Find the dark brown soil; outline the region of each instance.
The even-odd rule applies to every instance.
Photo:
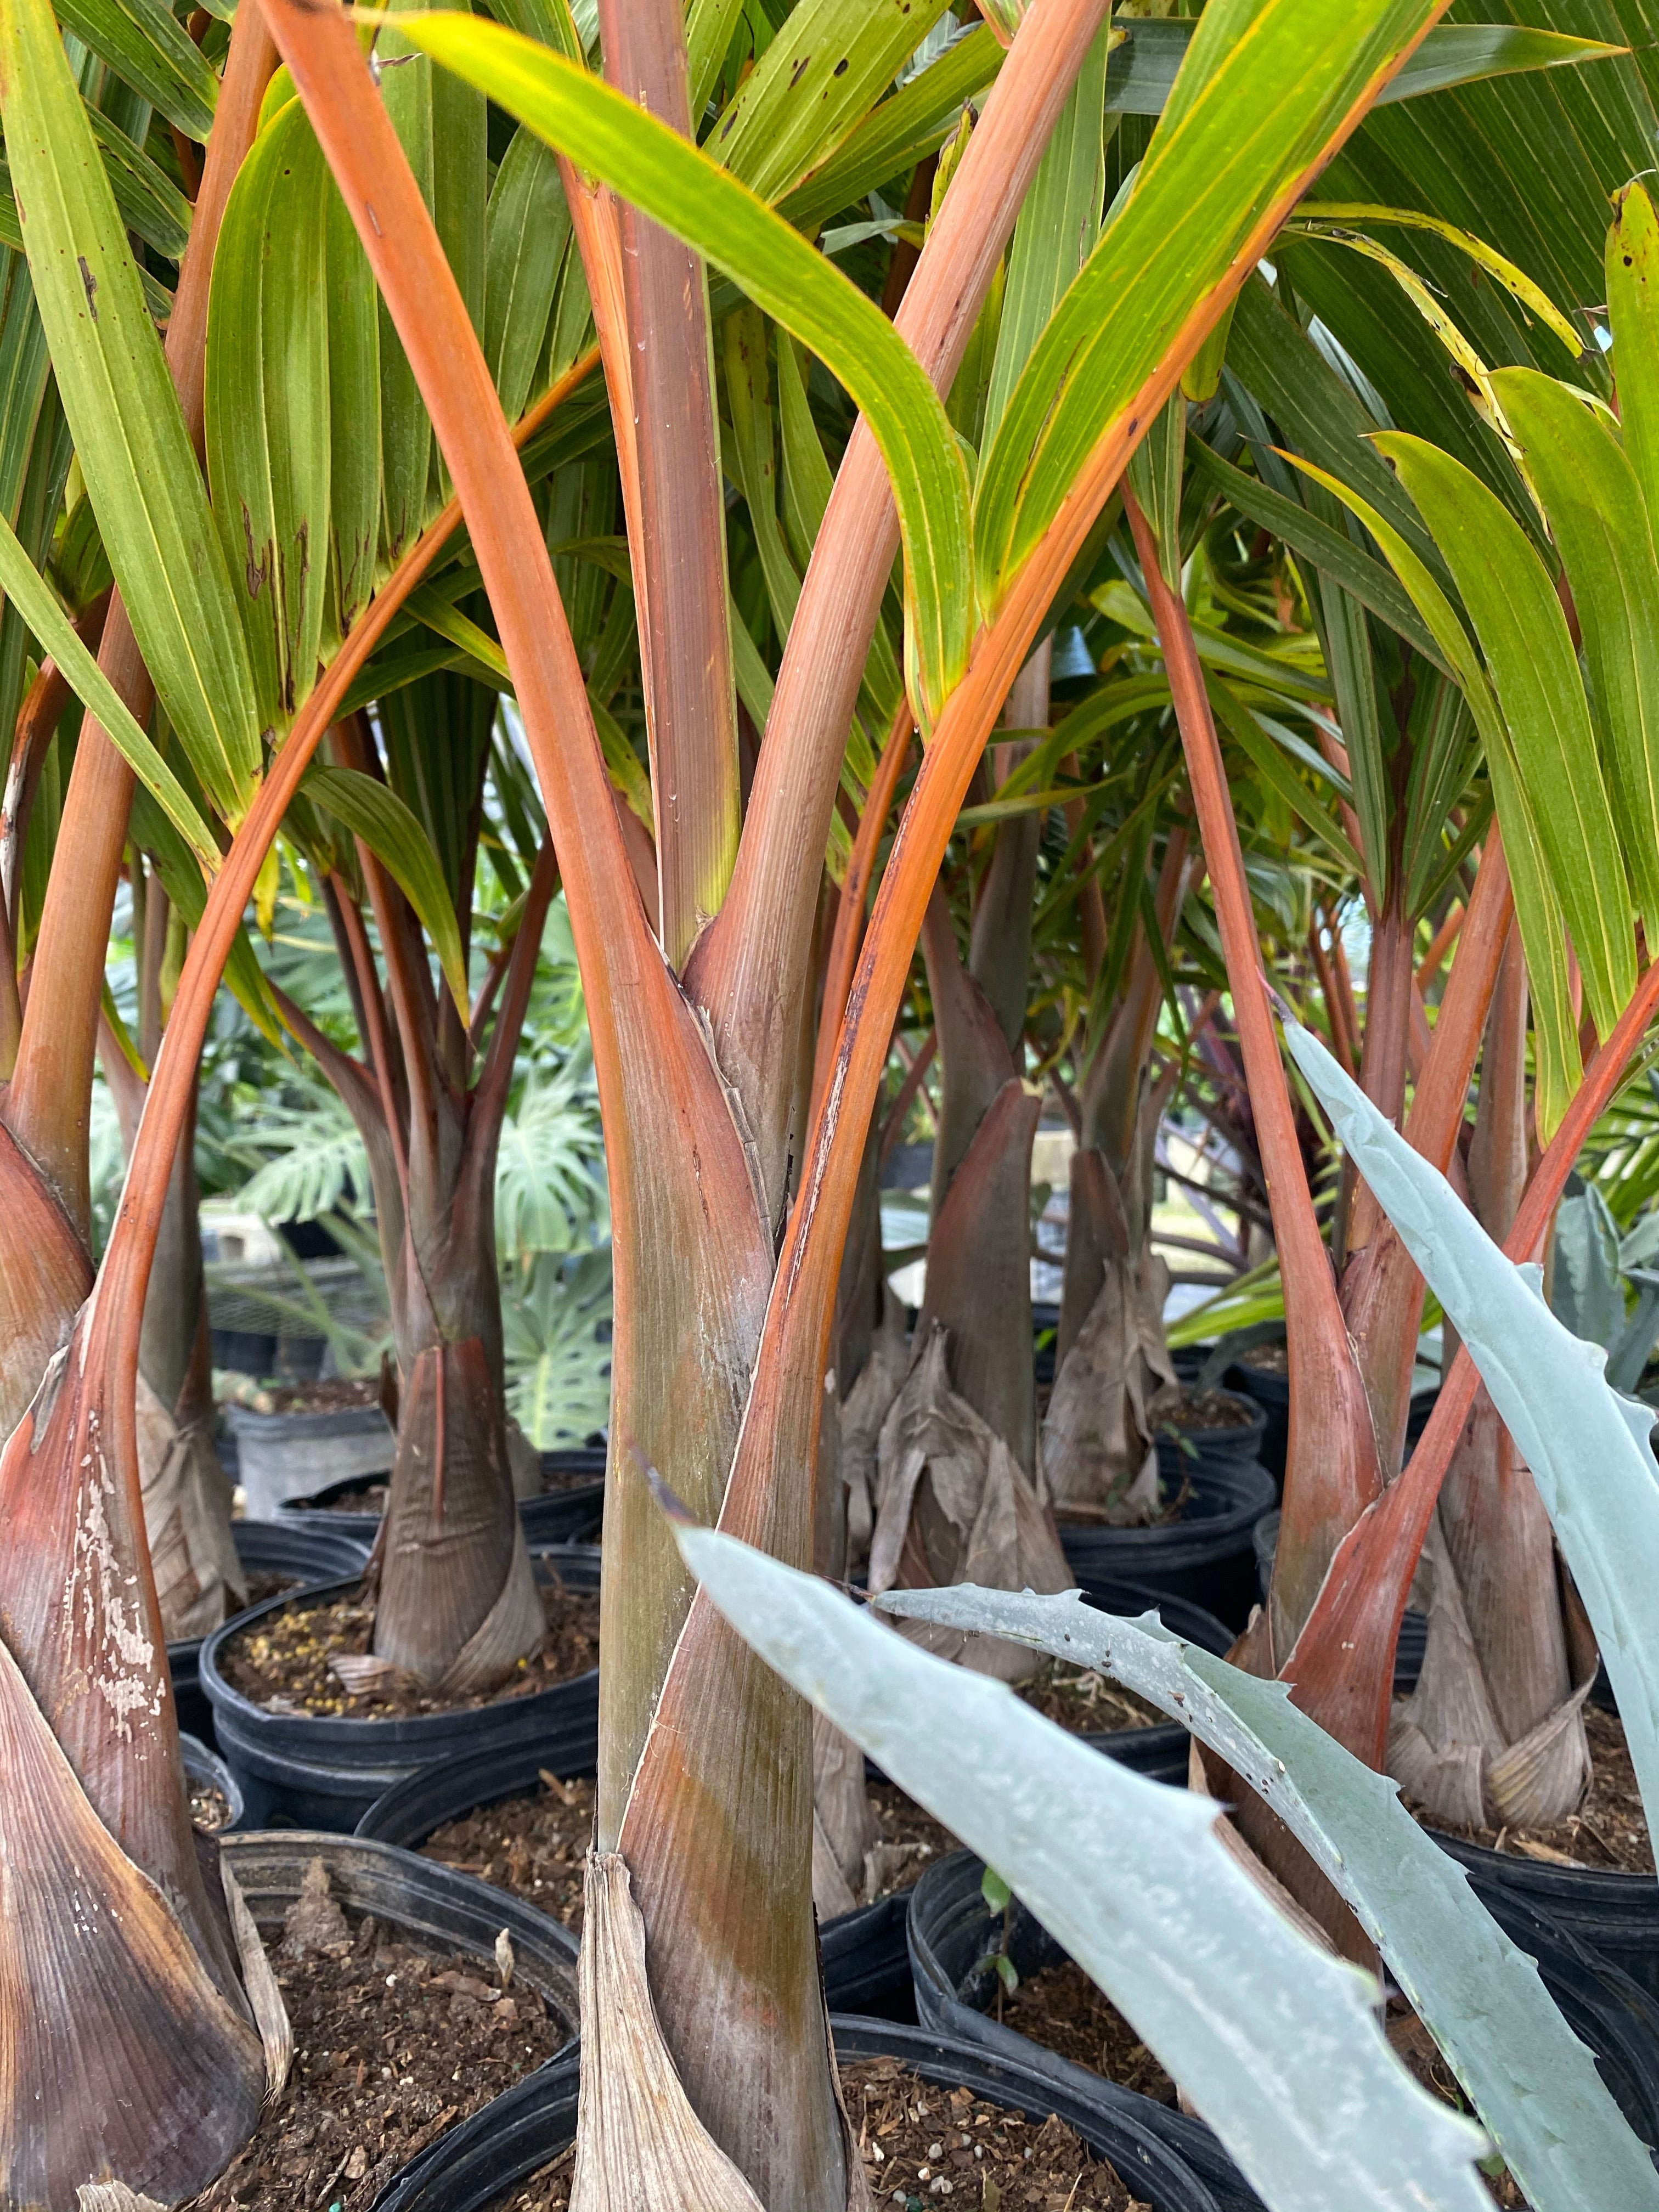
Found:
[[[867,1796],[879,1827],[879,1845],[891,1849],[887,1877],[866,1904],[914,1885],[930,1863],[962,1848],[959,1839],[893,1784],[869,1784]]]
[[[1251,1426],[1258,1416],[1253,1401],[1216,1389],[1200,1393],[1182,1386],[1172,1390],[1167,1386],[1156,1395],[1148,1408],[1148,1417],[1154,1428],[1173,1428],[1184,1432],[1212,1432]]]
[[[284,1512],[336,1512],[380,1516],[385,1512],[389,1493],[389,1477],[383,1476],[329,1490],[325,1495],[309,1498],[295,1498],[283,1507]]]
[[[373,1916],[349,1921],[326,1896],[297,1900],[273,1960],[293,2030],[295,2061],[288,2086],[249,2143],[192,2208],[192,2212],[365,2211],[394,2172],[435,2137],[552,2057],[564,2038],[540,1996],[516,1978],[505,1993],[496,1967],[465,1954],[428,1955],[377,1924]]]
[[[247,1595],[245,1609],[250,1609],[302,1585],[304,1577],[289,1571],[260,1571],[246,1575]]]
[[[1257,1372],[1282,1376],[1288,1376],[1288,1348],[1284,1343],[1267,1343],[1249,1348],[1240,1354],[1237,1364]]]
[[[443,1824],[420,1848],[423,1855],[520,1894],[573,1929],[580,1929],[582,1918],[584,1856],[592,1833],[595,1784],[585,1777],[562,1781],[544,1770],[539,1790],[515,1795]]]
[[[1654,1875],[1655,1858],[1639,1790],[1623,1725],[1618,1716],[1593,1705],[1583,1709],[1592,1767],[1591,1788],[1580,1810],[1561,1823],[1538,1829],[1448,1830],[1495,1850],[1555,1864]],[[1419,1808],[1413,1808],[1431,1826],[1446,1826],[1431,1820]]]
[[[1386,2031],[1391,2046],[1416,2080],[1443,2102],[1473,2118],[1477,2118],[1449,2066],[1424,2026],[1403,1999],[1391,1998],[1387,2009]],[[1507,2167],[1494,2174],[1482,2170],[1482,2179],[1493,2203],[1505,2212],[1528,2212],[1528,2202]]]
[[[329,1666],[331,1656],[368,1653],[374,1625],[373,1611],[353,1594],[319,1604],[293,1606],[266,1616],[228,1641],[221,1652],[221,1669],[234,1687],[265,1710],[350,1718],[402,1717],[490,1705],[534,1693],[588,1671],[598,1664],[599,1599],[597,1593],[545,1592],[549,1632],[540,1652],[519,1665],[504,1686],[489,1693],[460,1699],[439,1699],[406,1676],[372,1692],[349,1692]]]
[[[258,1413],[285,1413],[336,1411],[379,1404],[380,1386],[378,1376],[337,1377],[284,1384],[269,1383],[236,1401]]]
[[[556,1495],[588,1487],[604,1481],[604,1468],[543,1466],[541,1479],[542,1495]]]
[[[1031,1681],[1020,1686],[1019,1695],[1047,1717],[1072,1732],[1087,1735],[1165,1723],[1167,1717],[1138,1697],[1092,1671],[1052,1661]]]
[[[843,2097],[876,2203],[912,2212],[954,2198],[968,2212],[1150,2212],[1150,2209],[1055,2116],[1035,2122],[961,2088],[950,2090],[922,2080],[893,2058],[858,2061],[842,2071]],[[496,2212],[564,2212],[569,2199],[574,2148],[500,2201]]]
[[[1000,1998],[998,2015],[1005,2024],[1044,2048],[1115,2083],[1167,2105],[1176,2102],[1176,2084],[1133,2030],[1081,1967],[1068,1960],[1040,1972]]]
[[[574,1929],[581,1928],[584,1856],[593,1829],[594,1784],[586,1777],[562,1781],[544,1770],[539,1790],[518,1794],[444,1824],[420,1847],[423,1855],[516,1893]],[[868,1790],[884,1844],[892,1846],[891,1879],[879,1893],[884,1895],[914,1883],[928,1862],[960,1847],[957,1838],[891,1784],[879,1784]]]

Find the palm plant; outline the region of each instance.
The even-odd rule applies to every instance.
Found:
[[[1270,390],[1279,437],[1255,443],[1263,481],[1285,437],[1326,445],[1326,465],[1297,455],[1297,468],[1359,518],[1410,596],[1385,608],[1390,580],[1357,568],[1358,539],[1316,539],[1316,514],[1206,463],[1246,511],[1273,515],[1320,577],[1326,658],[1338,677],[1360,852],[1376,928],[1360,1073],[1385,1114],[1401,1111],[1413,1008],[1412,945],[1419,916],[1495,804],[1431,1044],[1421,1054],[1407,1135],[1437,1165],[1450,1164],[1478,1050],[1483,1061],[1478,1106],[1465,1153],[1476,1212],[1517,1252],[1533,1249],[1586,1130],[1617,1085],[1652,1003],[1629,930],[1648,839],[1639,653],[1615,614],[1644,592],[1648,533],[1636,484],[1647,368],[1643,295],[1622,271],[1638,264],[1649,216],[1635,186],[1614,227],[1607,288],[1624,310],[1620,392],[1632,460],[1580,392],[1528,368],[1485,374],[1513,510],[1467,468],[1425,441],[1388,430],[1374,436],[1398,479],[1330,429],[1358,403],[1326,363],[1293,380],[1294,320],[1269,321],[1263,294],[1246,292],[1235,320],[1229,374],[1247,424],[1249,376]],[[1577,1803],[1588,1769],[1578,1715],[1593,1668],[1559,1583],[1543,1510],[1494,1410],[1456,1374],[1403,1481],[1382,1487],[1401,1439],[1422,1288],[1405,1248],[1360,1194],[1339,1301],[1319,1235],[1285,1087],[1255,979],[1261,961],[1206,686],[1185,608],[1164,577],[1158,531],[1133,504],[1130,514],[1175,690],[1227,960],[1283,1270],[1291,1367],[1291,1448],[1271,1604],[1249,1639],[1250,1663],[1294,1682],[1297,1700],[1376,1765],[1385,1759],[1438,1816],[1474,1825],[1554,1818]],[[1437,1574],[1431,1657],[1418,1695],[1389,1731],[1393,1641],[1425,1532]],[[1581,608],[1592,709],[1536,526],[1535,498]],[[1333,628],[1342,593],[1355,589],[1407,644],[1387,647],[1361,616],[1357,667]],[[1529,988],[1537,1048],[1536,1134],[1549,1148],[1528,1182],[1526,1037]],[[1246,1826],[1285,1869],[1307,1870],[1275,1824],[1247,1809]],[[1590,1066],[1584,1079],[1567,944],[1581,952]],[[1379,706],[1391,699],[1399,734],[1378,748]],[[1492,795],[1470,786],[1477,736]],[[1550,796],[1571,781],[1570,818]]]
[[[380,981],[348,855],[319,849],[314,830],[311,847],[352,982],[363,1057],[344,1054],[292,1000],[278,1002],[355,1116],[368,1164],[401,1382],[397,1451],[386,1513],[375,1611],[374,1657],[442,1688],[485,1688],[542,1639],[541,1609],[517,1519],[507,1432],[500,1292],[495,1244],[496,1156],[556,871],[545,842],[520,893],[515,923],[478,998],[434,989],[416,910],[365,844],[359,865],[386,969]],[[383,700],[380,740],[363,717],[336,726],[336,769],[312,777],[307,791],[327,807],[332,777],[345,774],[391,807],[432,884],[423,902],[447,972],[465,974],[495,697],[465,675],[428,674]]]
[[[869,113],[939,10],[873,11],[811,0],[737,84],[726,77],[732,11],[701,0],[684,25],[677,5],[600,5],[607,84],[587,67],[568,14],[524,0],[516,30],[466,16],[403,13],[384,32],[384,97],[349,18],[335,8],[267,1],[298,95],[276,82],[258,14],[240,9],[208,167],[233,169],[252,140],[246,230],[221,266],[228,301],[210,503],[46,0],[0,10],[0,92],[28,261],[98,525],[171,734],[165,758],[82,653],[25,558],[3,580],[211,877],[135,1146],[97,1291],[20,1144],[72,1188],[84,1172],[29,1019],[81,1023],[90,1072],[94,1018],[64,978],[100,960],[130,786],[114,747],[82,746],[91,811],[83,895],[55,938],[44,918],[7,1120],[9,1205],[0,1221],[40,1286],[9,1344],[0,1698],[9,1775],[19,1778],[1,1978],[11,2139],[29,2116],[17,2201],[67,2203],[89,2175],[187,2195],[251,2127],[265,2073],[252,2017],[271,2027],[256,1942],[246,1997],[209,1901],[186,1819],[137,1504],[131,1405],[143,1293],[218,973],[295,800],[327,809],[360,851],[397,1009],[410,1099],[405,1165],[416,1240],[460,1140],[462,1050],[474,1014],[459,962],[424,1001],[388,872],[441,950],[459,878],[435,896],[352,714],[391,688],[364,667],[403,608],[487,668],[507,665],[568,898],[605,1116],[617,1266],[597,1847],[588,1863],[579,2198],[836,2209],[860,2193],[835,2088],[811,1917],[811,1730],[805,1709],[697,1595],[642,1468],[657,1466],[693,1511],[806,1565],[814,1524],[811,1475],[842,1248],[896,1013],[945,845],[997,715],[1146,427],[1331,151],[1352,129],[1440,12],[1431,0],[1213,0],[1161,105],[1133,191],[1023,356],[983,453],[947,418],[948,389],[1073,82],[1106,33],[1106,0],[1036,0],[997,63],[951,48]],[[479,149],[486,93],[557,150],[611,403],[637,612],[654,852],[640,837],[532,499],[533,431],[580,380],[580,362],[520,419],[520,463],[486,285],[479,342]],[[799,498],[810,553],[770,696],[731,617],[704,257],[843,385],[861,420],[823,501]],[[926,739],[810,1126],[805,1012],[820,887],[840,781],[896,554],[908,706]],[[893,325],[790,226],[814,222],[946,137],[964,88],[995,75],[951,175]],[[500,643],[439,591],[415,599],[465,511],[476,565],[459,563],[456,597],[481,588]],[[466,1297],[417,1340],[434,1381],[478,1341]],[[745,814],[736,701],[744,685],[766,718]],[[68,2048],[96,2049],[73,2095],[46,2093]],[[434,516],[423,402],[454,499]],[[719,86],[729,94],[707,151],[687,142]],[[392,1078],[359,969],[377,1086]],[[54,1907],[71,1868],[85,1908],[70,1923]],[[330,727],[337,764],[301,783]]]

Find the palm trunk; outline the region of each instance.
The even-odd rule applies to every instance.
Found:
[[[1443,1172],[1449,1170],[1471,1077],[1493,997],[1514,906],[1507,864],[1496,821],[1489,828],[1429,1052],[1421,1068],[1405,1132],[1410,1142]],[[1354,1214],[1354,1235],[1340,1284],[1344,1312],[1358,1352],[1384,1470],[1392,1480],[1401,1464],[1408,1416],[1410,1389],[1424,1291],[1422,1279],[1395,1231],[1362,1187]]]
[[[969,1580],[997,1587],[1060,1589],[1069,1577],[1047,1510],[1036,1428],[1030,1276],[1029,1170],[1040,1103],[1021,1081],[1013,1045],[1022,1046],[1030,905],[1027,884],[1024,925],[1006,943],[996,922],[1013,920],[1010,899],[1026,866],[1020,842],[994,853],[982,896],[997,898],[1000,912],[978,938],[988,978],[1004,1003],[1000,1011],[961,957],[945,887],[936,886],[921,933],[945,1081],[933,1164],[933,1203],[925,1297],[915,1332],[909,1372],[881,1429],[869,1580],[872,1590]],[[1018,1678],[1031,1670],[1031,1656],[992,1641],[908,1628],[903,1632],[973,1665]],[[1046,656],[1040,656],[1018,711],[1036,712],[1035,687],[1047,684]]]
[[[1157,1457],[1147,1406],[1157,1391],[1176,1381],[1163,1333],[1169,1270],[1151,1243],[1152,1178],[1157,1131],[1167,1095],[1148,1083],[1148,1066],[1160,1000],[1159,974],[1143,929],[1138,929],[1129,982],[1089,1064],[1080,1099],[1081,1140],[1072,1159],[1069,1212],[1054,1386],[1044,1431],[1045,1467],[1058,1512],[1079,1518],[1130,1522],[1149,1518],[1158,1507]],[[1190,872],[1186,830],[1177,827],[1170,836],[1153,902],[1166,945],[1173,938]]]
[[[1259,944],[1232,806],[1200,663],[1184,605],[1165,583],[1151,528],[1130,494],[1127,505],[1176,701],[1199,827],[1212,885],[1284,1278],[1290,1365],[1290,1422],[1281,1529],[1265,1620],[1266,1672],[1276,1672],[1296,1643],[1339,1546],[1382,1488],[1364,1389],[1339,1304],[1303,1161],[1291,1097],[1261,981]]]
[[[63,1207],[9,1129],[0,1128],[0,1280],[22,1322],[3,1342],[7,1412],[21,1387],[24,1400],[0,1460],[0,1770],[7,1776],[9,1911],[0,1927],[0,2135],[27,2148],[13,2173],[24,2203],[70,2203],[88,2179],[175,2201],[201,2190],[245,2140],[286,2075],[283,2003],[247,1915],[231,1923],[190,1816],[158,1606],[144,1539],[133,1409],[146,1287],[212,1000],[261,865],[330,717],[460,518],[457,501],[428,529],[362,616],[282,745],[214,884],[181,981],[96,1296],[65,1316],[65,1287],[88,1263]],[[275,57],[257,11],[235,24],[193,239],[210,242]],[[548,395],[549,411],[593,366],[586,360]],[[38,1387],[30,1403],[25,1357],[39,1348]],[[239,1950],[258,2017],[257,2030],[234,1962]],[[183,283],[170,336],[187,325]],[[66,2087],[64,2053],[81,2054]]]
[[[1464,1827],[1545,1826],[1567,1817],[1580,1803],[1590,1773],[1581,1710],[1595,1671],[1594,1653],[1585,1654],[1575,1682],[1552,1530],[1533,1480],[1483,1387],[1478,1390],[1447,1473],[1425,1551],[1432,1577],[1429,1638],[1422,1674],[1413,1696],[1398,1709],[1389,1742],[1389,1769],[1435,1818]],[[1468,1180],[1475,1215],[1497,1242],[1507,1238],[1524,1192],[1527,1175],[1526,1095],[1527,975],[1517,930],[1511,930],[1488,1024]]]
[[[112,1390],[88,1305],[87,1127],[109,922],[125,838],[132,775],[90,717],[83,723],[0,1134],[0,1770],[7,1779],[7,1909],[0,1931],[0,2124],[8,2203],[64,2205],[86,2185],[115,2182],[172,2203],[204,2187],[254,2128],[270,2073],[237,1967],[237,1946],[216,1875],[210,1886],[190,1817],[131,1425],[146,1272],[111,1287],[104,1327],[129,1328],[133,1364]],[[214,244],[231,183],[252,138],[275,52],[253,13],[236,25],[167,338],[167,357],[191,428],[202,422],[202,349]],[[146,713],[149,688],[118,602],[105,626],[99,658],[124,697]],[[149,1190],[158,1212],[187,1097],[172,1107],[167,1155]]]
[[[210,1331],[201,1250],[199,1196],[193,1156],[194,1103],[174,1162],[145,1304],[139,1359],[138,1441],[145,1528],[167,1640],[206,1636],[246,1601],[246,1584],[232,1534],[232,1488],[216,1449]],[[122,1116],[129,1155],[137,1124],[127,1129]]]
[[[557,872],[550,842],[538,857],[506,970],[483,1072],[468,1091],[458,1017],[430,1000],[423,939],[406,902],[366,848],[359,855],[387,969],[385,988],[374,964],[362,917],[347,884],[330,884],[330,916],[357,1014],[363,1060],[342,1053],[289,1001],[283,1011],[356,1119],[368,1156],[401,1382],[396,1454],[375,1571],[374,1656],[446,1694],[464,1695],[493,1686],[540,1644],[544,1623],[520,1528],[507,1436],[501,1305],[493,1201],[495,1164],[513,1069]],[[336,732],[341,756],[367,774],[380,765],[368,731],[358,722]],[[485,760],[480,750],[471,817],[478,814]],[[462,876],[470,886],[475,838],[469,841]]]
[[[164,1628],[168,1641],[204,1637],[246,1601],[246,1585],[232,1531],[232,1487],[216,1452],[210,1328],[201,1247],[198,1186],[194,1162],[195,1095],[193,1087],[187,1118],[174,1159],[145,1303],[139,1359],[137,1438],[146,1532]],[[139,1050],[152,1066],[164,1033],[161,975],[169,921],[168,903],[155,878],[136,855],[132,871],[135,940],[139,965]],[[99,1034],[100,1057],[130,1160],[148,1087],[104,1022]]]
[[[395,1334],[401,1384],[397,1446],[380,1548],[374,1644],[375,1655],[440,1691],[459,1694],[492,1686],[542,1641],[543,1619],[519,1522],[507,1447],[502,1377],[501,1309],[491,1192],[495,1133],[468,1134],[453,1184],[421,1200],[413,1191],[397,1261],[403,1273],[402,1322]],[[481,1176],[471,1149],[483,1139],[491,1172]]]

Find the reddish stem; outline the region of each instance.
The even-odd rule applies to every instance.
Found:
[[[625,200],[617,209],[641,495],[637,532],[629,531],[635,563],[643,585],[641,630],[650,634],[646,700],[651,754],[663,951],[679,969],[700,927],[719,908],[729,880],[739,831],[738,757],[727,603],[723,489],[712,387],[707,285],[699,257]],[[692,137],[681,0],[599,0],[605,71],[614,86],[686,138]]]
[[[1328,1579],[1281,1674],[1293,1684],[1292,1699],[1374,1767],[1384,1764],[1392,1693],[1394,1657],[1400,1625],[1440,1487],[1474,1399],[1479,1376],[1466,1350],[1460,1348],[1425,1428],[1403,1473],[1338,1548]],[[1596,1053],[1559,1127],[1534,1171],[1503,1249],[1517,1264],[1538,1258],[1568,1176],[1592,1127],[1610,1103],[1659,1003],[1659,963],[1648,967],[1609,1042]]]
[[[881,837],[909,750],[915,721],[907,699],[900,707],[888,736],[860,817],[837,909],[820,1007],[812,1081],[811,1108],[814,1115],[822,1097],[863,933],[866,902]]]
[[[518,1045],[528,1011],[540,945],[550,903],[558,886],[559,867],[550,836],[544,838],[527,888],[519,924],[506,966],[506,987],[499,1015],[491,1036],[482,1073],[471,1097],[467,1140],[477,1161],[488,1158],[492,1181],[495,1140],[506,1110]]]
[[[1466,915],[1462,901],[1455,901],[1416,970],[1416,980],[1419,989],[1426,993],[1462,930]]]
[[[1082,836],[1074,867],[1079,883],[1079,901],[1080,939],[1086,974],[1092,983],[1104,962],[1108,939],[1101,887],[1095,868],[1095,857],[1091,838]],[[1077,799],[1067,802],[1063,810],[1069,839],[1078,840],[1084,825],[1085,801]],[[1076,754],[1068,754],[1061,764],[1062,774],[1074,781],[1082,780]]]
[[[1310,950],[1325,1006],[1334,1054],[1346,1073],[1352,1079],[1357,1073],[1352,1042],[1347,1031],[1345,1012],[1337,987],[1334,969],[1322,935],[1323,923],[1317,916],[1310,934]]]
[[[867,427],[860,421],[847,447],[814,550],[782,659],[737,863],[726,902],[688,964],[687,985],[709,1017],[723,1070],[741,1093],[757,1139],[768,1192],[781,1188],[788,1151],[793,1048],[775,1017],[778,1007],[798,1004],[805,992],[823,858],[848,727],[899,539],[886,469]],[[905,293],[895,325],[935,383],[948,391],[1071,83],[1108,14],[1106,0],[1038,0],[1028,11],[959,164]]]
[[[364,840],[356,839],[359,863],[374,915],[398,1038],[409,1103],[404,1201],[409,1207],[411,1188],[421,1193],[431,1188],[441,1145],[439,1127],[441,1073],[430,999],[430,982],[423,939],[406,899]],[[343,763],[360,773],[377,774],[379,765],[361,714],[337,725],[334,742]],[[381,1060],[380,1043],[375,1041],[376,1060]]]
[[[884,1121],[878,1144],[878,1163],[884,1164],[896,1142],[911,1105],[938,1052],[938,1030],[932,1029],[909,1066]]]
[[[1437,1023],[1404,1128],[1407,1141],[1443,1174],[1449,1165],[1513,915],[1513,898],[1504,845],[1494,822],[1485,846]],[[1369,1192],[1362,1187],[1354,1215],[1355,1258],[1343,1274],[1342,1301],[1365,1382],[1383,1465],[1391,1476],[1404,1449],[1413,1364],[1425,1290],[1422,1278]]]
[[[1287,1647],[1314,1602],[1332,1552],[1382,1488],[1370,1419],[1307,1180],[1291,1096],[1264,989],[1254,911],[1221,752],[1186,607],[1164,581],[1152,532],[1127,486],[1123,495],[1164,654],[1216,912],[1284,1283],[1290,1368],[1290,1436],[1285,1496],[1271,1601],[1276,1633]]]
[[[340,916],[357,982],[358,995],[368,1026],[365,1040],[379,1092],[405,1214],[409,1206],[409,1176],[407,1147],[395,1086],[392,1058],[384,1002],[360,908],[344,884],[337,882],[335,886]]]

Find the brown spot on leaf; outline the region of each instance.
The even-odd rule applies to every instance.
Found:
[[[250,599],[257,601],[263,586],[270,575],[274,549],[267,545],[262,560],[256,554],[251,517],[246,503],[243,501],[241,506],[246,553],[246,580]]]

